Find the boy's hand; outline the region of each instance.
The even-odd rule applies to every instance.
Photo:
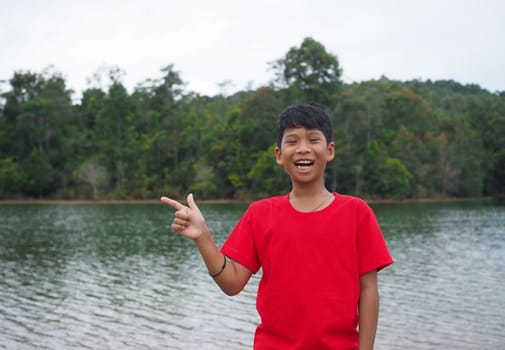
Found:
[[[161,197],[162,202],[172,207],[176,210],[174,220],[171,226],[171,229],[182,236],[195,240],[199,238],[207,228],[205,220],[201,212],[195,202],[192,194],[188,194],[187,200],[189,207],[165,196]]]

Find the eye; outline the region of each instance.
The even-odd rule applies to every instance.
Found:
[[[314,143],[316,143],[320,141],[320,138],[311,138],[310,137],[309,142]]]

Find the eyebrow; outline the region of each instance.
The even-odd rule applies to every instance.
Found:
[[[324,133],[321,130],[317,129],[308,129],[307,131],[307,135],[310,137],[316,136],[320,136],[324,137]],[[299,133],[293,132],[285,132],[283,138],[294,137],[299,137]]]
[[[292,133],[287,133],[289,134],[284,134],[283,138],[296,137],[298,137],[298,134]]]

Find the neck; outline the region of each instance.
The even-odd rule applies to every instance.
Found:
[[[332,199],[334,198],[332,193],[331,193],[323,186],[315,188],[307,188],[293,187],[293,189],[289,195],[289,200],[292,206],[297,210],[303,212],[311,212],[323,209],[330,204]]]
[[[327,207],[335,197],[332,193],[330,193],[326,188],[319,193],[314,193],[300,198],[300,194],[296,195],[292,192],[289,195],[289,201],[294,208],[299,211],[307,213],[323,209]]]
[[[307,185],[294,184],[290,194],[291,198],[312,198],[322,196],[330,192],[325,187],[323,182],[315,184]]]

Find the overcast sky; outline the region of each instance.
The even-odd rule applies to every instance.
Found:
[[[132,1],[128,0],[89,0],[85,1],[53,0],[0,0],[0,80],[9,80],[19,70],[41,73],[44,68],[50,65],[63,74],[69,87],[79,93],[87,87],[87,80],[102,66],[116,66],[127,72],[122,81],[131,92],[137,84],[149,78],[161,78],[160,68],[172,63],[187,85],[186,90],[211,95],[219,93],[218,83],[228,81],[233,83],[225,92],[229,93],[266,84],[273,76],[268,63],[282,57],[292,46],[299,46],[305,37],[311,36],[339,59],[345,82],[377,79],[383,75],[391,79],[406,80],[414,79],[431,80],[452,79],[464,84],[475,83],[492,92],[505,90],[505,0],[366,0],[362,1],[318,0],[303,1],[299,0],[185,0],[181,1],[161,0]]]

